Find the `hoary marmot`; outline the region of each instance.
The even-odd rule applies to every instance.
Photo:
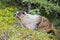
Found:
[[[18,18],[19,22],[23,28],[26,27],[29,29],[34,30],[41,30],[39,31],[50,33],[51,32],[56,33],[56,30],[47,18],[43,16],[37,15],[28,14],[27,12],[23,11],[17,11],[15,14],[16,17]]]

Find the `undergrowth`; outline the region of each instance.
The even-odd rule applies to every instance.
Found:
[[[14,27],[15,22],[17,22],[17,20],[15,16],[14,17],[14,13],[19,9],[12,7],[14,6],[9,6],[11,7],[4,7],[0,8],[0,40],[6,40],[4,39],[11,40],[58,40],[56,36],[42,32],[40,32],[36,30],[30,30],[26,28],[21,28],[18,24],[18,27]]]

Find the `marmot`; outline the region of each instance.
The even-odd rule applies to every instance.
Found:
[[[47,18],[43,16],[37,15],[28,14],[27,12],[23,11],[17,11],[15,14],[15,15],[18,19],[20,24],[21,24],[22,27],[26,27],[32,30],[41,30],[39,31],[50,33],[51,32],[56,33],[56,30]]]

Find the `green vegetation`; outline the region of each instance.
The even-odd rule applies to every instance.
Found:
[[[14,26],[15,22],[18,22],[17,18],[14,16],[14,14],[17,10],[24,10],[24,11],[27,11],[27,6],[26,6],[26,3],[24,7],[23,5],[17,2],[17,0],[0,0],[0,36],[3,34],[4,36],[0,37],[0,39],[2,38],[3,40],[5,37],[4,36],[6,36],[7,38],[6,39],[8,39],[8,40],[22,40],[22,39],[26,39],[26,40],[51,40],[54,39],[54,40],[58,40],[58,38],[55,36],[50,34],[44,33],[43,32],[35,31],[35,30],[30,30],[26,28],[21,28],[19,24],[18,27],[15,28]],[[40,6],[37,7],[36,9],[36,6],[35,6],[35,9],[32,8],[30,11],[31,12],[31,14],[39,14],[47,17],[47,18],[50,19],[51,22],[55,25],[56,25],[60,23],[60,21],[59,22],[60,18],[59,18],[60,16],[58,14],[60,14],[60,6],[59,5],[56,5],[56,3],[49,2],[47,0],[38,0],[36,1],[36,0],[30,0],[30,3],[35,5],[36,3],[39,3],[37,5],[39,4]],[[24,2],[27,3],[28,2],[28,0],[24,0],[22,1],[23,4]],[[5,33],[7,33],[5,34]],[[8,34],[6,35],[6,34]],[[32,6],[33,7],[33,6]],[[56,16],[57,15],[57,16]],[[8,37],[7,37],[8,36]]]
[[[30,30],[26,28],[21,28],[19,25],[17,28],[14,28],[14,23],[17,22],[17,20],[16,17],[14,16],[14,14],[17,9],[17,8],[15,8],[12,6],[12,7],[5,7],[6,8],[0,9],[0,15],[1,17],[0,17],[0,36],[1,34],[4,34],[4,36],[6,36],[7,37],[9,35],[9,37],[8,40],[22,40],[22,39],[27,39],[27,40],[42,40],[43,39],[43,40],[50,40],[51,39],[51,36],[53,39],[57,40],[57,38],[55,36],[53,37],[53,35],[50,34],[39,32],[38,31]],[[6,34],[3,33],[7,32]],[[1,38],[3,37],[4,38],[3,36]],[[7,35],[6,35],[7,34]],[[25,38],[24,38],[25,37]]]
[[[55,25],[59,24],[60,23],[59,19],[60,20],[59,16],[60,18],[60,16],[57,15],[60,15],[60,6],[58,5],[56,5],[58,4],[53,2],[55,1],[51,0],[50,1],[44,0],[33,0],[35,1],[31,0],[30,1],[31,2],[29,3],[34,4],[32,3],[37,4],[38,7],[34,9],[36,10],[37,8],[39,10],[40,14],[41,15],[45,16]],[[28,1],[30,0],[24,0],[21,2],[30,2]],[[57,3],[57,0],[55,0],[56,1]],[[52,1],[53,3],[50,2]],[[35,14],[36,14],[36,13],[32,13]],[[32,10],[34,10],[33,8]],[[39,5],[40,5],[41,6],[39,6]],[[33,7],[33,6],[32,5],[32,7]],[[35,12],[36,12],[37,11],[35,11]],[[39,13],[37,13],[37,14],[38,14]],[[54,19],[51,19],[52,18]]]

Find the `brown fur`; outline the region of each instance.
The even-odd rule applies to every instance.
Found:
[[[55,28],[46,17],[42,16],[41,15],[41,19],[40,17],[41,21],[42,22],[38,23],[37,29],[43,32],[49,32],[47,33],[54,32],[52,33],[56,34],[56,29]]]

